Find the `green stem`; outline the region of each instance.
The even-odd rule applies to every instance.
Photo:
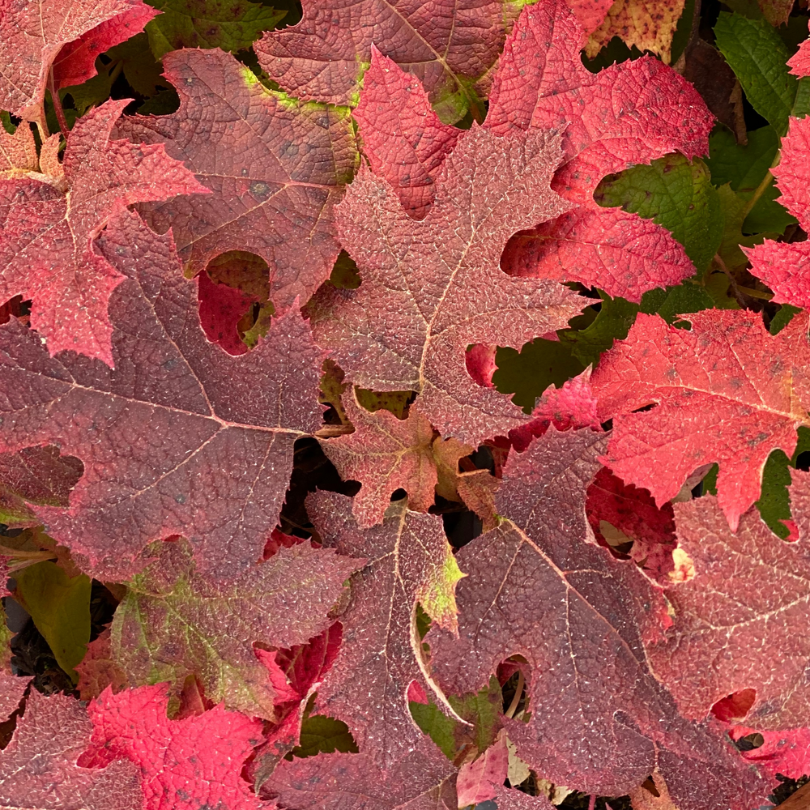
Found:
[[[742,211],[742,221],[744,222],[745,219],[770,186],[774,179],[773,175],[769,169],[758,187],[754,190],[753,194],[746,204]]]

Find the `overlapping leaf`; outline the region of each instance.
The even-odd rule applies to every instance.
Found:
[[[810,557],[805,540],[788,544],[772,533],[754,510],[744,515],[736,532],[731,532],[715,497],[709,496],[674,506],[678,531],[678,548],[690,557],[694,568],[694,577],[665,591],[672,608],[673,623],[663,638],[647,650],[655,672],[668,685],[685,717],[703,718],[717,701],[748,688],[756,691],[756,699],[745,718],[745,724],[764,729],[787,729],[803,725],[807,720],[810,692],[805,675],[810,649],[803,629],[808,613],[808,579],[810,575]]]
[[[313,331],[319,344],[331,350],[350,382],[376,391],[416,390],[420,410],[439,431],[471,445],[524,423],[527,418],[501,394],[476,384],[467,371],[465,352],[471,342],[519,347],[532,338],[563,326],[578,311],[581,298],[546,279],[512,279],[501,272],[498,264],[504,244],[515,230],[559,214],[566,205],[548,186],[560,156],[558,136],[539,131],[500,137],[476,127],[461,138],[436,179],[436,199],[424,220],[414,221],[402,207],[395,188],[362,168],[338,210],[338,228],[342,243],[357,262],[365,282],[357,290],[325,290],[311,306]]]
[[[109,101],[79,120],[71,134],[62,165],[65,178],[48,182],[28,177],[0,181],[0,299],[5,300],[19,294],[34,301],[31,322],[47,342],[51,355],[69,349],[112,364],[108,302],[113,291],[125,276],[98,252],[95,240],[104,227],[131,203],[164,199],[182,194],[206,191],[180,163],[168,157],[162,146],[144,146],[110,138],[110,132],[128,101]]]
[[[274,805],[259,800],[241,776],[241,767],[261,738],[261,721],[217,707],[200,715],[173,721],[167,718],[168,699],[162,686],[144,686],[114,695],[108,690],[89,704],[88,711],[92,721],[93,735],[82,761],[85,765],[102,766],[115,760],[124,760],[120,765],[134,766],[140,774],[143,798],[136,806],[145,810],[197,810],[204,807],[234,810],[273,810]]]
[[[790,457],[797,442],[796,428],[805,421],[810,399],[807,376],[808,354],[806,318],[798,317],[775,337],[768,334],[759,315],[750,312],[711,310],[690,315],[691,331],[672,327],[659,317],[640,315],[628,336],[604,356],[591,379],[602,419],[614,418],[614,431],[605,458],[608,465],[624,481],[649,490],[659,505],[673,498],[691,473],[703,465],[720,462],[717,484],[719,503],[733,530],[741,516],[759,498],[762,470],[770,452],[779,447]],[[632,412],[656,404],[648,412]]]
[[[126,596],[118,608],[111,628],[113,657],[131,684],[173,682],[178,693],[187,675],[196,675],[208,699],[249,715],[277,719],[274,703],[280,702],[279,692],[255,653],[253,644],[285,648],[304,643],[331,625],[328,614],[341,595],[344,582],[363,562],[339,557],[332,550],[314,549],[307,543],[281,549],[267,561],[251,567],[225,586],[212,585],[197,575],[186,543],[164,543],[147,569],[130,583]]]
[[[139,569],[138,555],[150,541],[179,533],[189,538],[201,572],[222,579],[236,576],[261,557],[265,541],[276,524],[289,479],[294,440],[319,426],[320,416],[317,394],[322,354],[312,343],[308,327],[296,312],[276,319],[266,340],[248,355],[233,358],[205,340],[197,315],[196,284],[183,279],[170,236],[157,236],[133,214],[123,214],[98,241],[99,256],[126,278],[110,299],[114,368],[68,352],[51,359],[37,334],[13,321],[0,328],[3,357],[0,387],[14,395],[3,399],[0,449],[8,451],[40,443],[59,443],[63,454],[75,456],[84,463],[84,476],[72,492],[69,509],[36,506],[33,511],[48,524],[51,536],[84,559],[85,568],[111,579],[125,579]]]
[[[410,0],[362,0],[350,4],[336,0],[304,0],[302,21],[292,28],[267,33],[255,46],[262,67],[282,88],[297,97],[339,104],[353,103],[365,67],[370,60],[372,45],[420,79],[442,118],[451,123],[461,118],[472,105],[481,114],[478,96],[485,93],[487,82],[482,80],[497,60],[507,28],[520,4],[509,0],[439,0],[428,5]]]
[[[236,249],[260,255],[270,266],[270,297],[277,310],[287,310],[299,296],[303,304],[328,277],[340,250],[334,234],[334,207],[355,167],[356,153],[348,111],[317,104],[303,104],[266,89],[249,69],[224,52],[187,49],[164,57],[165,74],[181,97],[180,110],[168,116],[137,116],[121,122],[119,129],[138,141],[164,144],[168,154],[184,163],[211,193],[204,198],[186,197],[142,210],[149,223],[162,233],[171,227],[178,249],[191,274],[198,274],[216,256]]]
[[[325,545],[347,556],[367,559],[365,568],[352,579],[352,602],[340,618],[343,628],[342,650],[318,691],[317,705],[323,713],[345,721],[362,752],[372,757],[386,770],[417,748],[421,733],[409,714],[406,695],[412,680],[426,681],[421,646],[416,625],[416,605],[418,601],[434,622],[452,632],[456,625],[455,583],[462,577],[445,536],[440,518],[408,511],[405,500],[391,504],[384,523],[362,531],[351,515],[351,502],[347,497],[324,492],[308,497],[307,510]]]
[[[680,808],[703,808],[708,794],[720,805],[742,809],[755,802],[763,786],[741,766],[711,728],[688,724],[680,718],[673,701],[647,668],[641,642],[657,637],[666,614],[665,601],[634,566],[614,560],[606,550],[587,543],[589,532],[585,515],[585,488],[598,469],[597,458],[607,439],[591,430],[562,433],[553,432],[535,441],[526,453],[511,458],[504,472],[504,483],[497,497],[498,513],[509,518],[493,531],[473,540],[458,553],[459,564],[467,575],[459,584],[459,639],[433,627],[426,638],[431,650],[431,668],[440,685],[457,693],[479,689],[504,658],[521,654],[532,668],[528,692],[531,717],[528,723],[510,722],[507,727],[520,757],[555,783],[609,795],[620,794],[642,783],[657,765],[663,771]]]
[[[0,754],[0,806],[11,808],[35,808],[43,810],[64,810],[67,806],[92,810],[142,810],[142,799],[138,770],[129,762],[117,761],[117,757],[111,756],[99,767],[80,767],[77,762],[90,741],[92,729],[86,708],[72,698],[59,694],[46,697],[33,690],[28,698],[24,717],[19,721],[12,740]]]

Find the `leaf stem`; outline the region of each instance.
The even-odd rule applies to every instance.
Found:
[[[751,197],[742,210],[742,219],[743,223],[747,216],[770,186],[774,179],[773,175],[770,169],[773,168],[773,163],[759,185],[754,191]]]
[[[518,680],[513,698],[505,714],[506,717],[513,718],[521,699],[524,690],[525,678],[522,669],[518,671]]]
[[[51,95],[55,113],[61,131],[64,137],[68,138],[69,130],[64,112],[58,92],[55,87],[53,68],[51,68],[49,72],[48,85]]]

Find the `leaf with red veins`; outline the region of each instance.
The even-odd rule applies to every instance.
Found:
[[[553,186],[568,199],[579,202],[589,202],[593,191],[604,176],[678,150],[688,158],[707,153],[713,118],[695,89],[679,75],[650,56],[614,65],[594,75],[585,68],[579,56],[580,28],[563,0],[554,0],[526,7],[507,41],[493,85],[486,126],[498,133],[536,128],[563,130],[564,160]]]
[[[741,516],[759,498],[762,471],[769,454],[779,447],[790,457],[797,443],[796,428],[806,421],[810,399],[806,369],[809,364],[806,316],[797,317],[775,337],[768,334],[758,313],[710,310],[689,315],[692,331],[671,326],[658,316],[639,315],[626,340],[617,342],[602,358],[591,380],[602,420],[613,418],[614,430],[604,461],[623,481],[649,490],[659,506],[675,497],[694,469],[719,461],[717,486],[719,503],[733,531]],[[633,412],[651,405],[656,406],[644,412]]]
[[[7,808],[36,808],[40,810],[63,810],[77,808],[84,810],[142,810],[142,797],[137,768],[128,762],[114,761],[115,757],[108,758],[102,767],[80,767],[77,762],[90,741],[92,728],[86,709],[79,701],[61,694],[46,697],[33,689],[27,699],[25,714],[18,722],[12,740],[0,754],[0,806]]]
[[[261,739],[262,726],[260,721],[216,707],[202,714],[172,721],[167,716],[168,698],[163,687],[159,685],[127,690],[114,695],[108,690],[88,705],[88,711],[93,727],[92,740],[81,762],[99,767],[117,759],[130,760],[140,770],[144,810],[198,810],[205,807],[233,810],[272,810],[275,805],[259,800],[241,776],[242,766]]]
[[[110,340],[112,329],[108,313],[109,298],[124,277],[98,250],[95,240],[104,227],[132,203],[166,199],[175,195],[207,191],[181,163],[167,156],[163,146],[146,146],[110,138],[110,133],[128,100],[106,102],[77,121],[69,137],[63,160],[65,192],[53,184],[26,177],[0,181],[0,301],[19,295],[34,301],[30,323],[46,340],[51,356],[63,350],[72,350],[113,364]]]
[[[319,688],[315,710],[346,722],[361,752],[370,755],[379,768],[387,770],[417,746],[422,735],[410,715],[407,700],[408,687],[414,679],[425,684],[421,645],[416,625],[416,605],[418,601],[434,622],[452,632],[456,626],[455,586],[463,574],[458,570],[440,518],[408,511],[405,499],[391,504],[384,523],[363,531],[351,515],[351,498],[321,491],[307,498],[307,510],[326,547],[334,548],[344,556],[367,558],[367,566],[352,579],[352,602],[340,618],[344,630],[341,652]]]
[[[788,62],[788,64],[791,68],[790,72],[797,76],[802,77],[810,76],[810,39],[801,42],[798,50]]]
[[[359,525],[366,528],[382,522],[392,494],[400,488],[408,492],[408,505],[413,511],[426,512],[434,504],[436,486],[438,482],[437,453],[443,442],[416,404],[412,406],[406,419],[401,420],[384,409],[372,413],[362,408],[353,394],[344,401],[346,412],[355,430],[352,434],[321,440],[322,449],[344,480],[357,480],[363,485],[353,500],[353,514]],[[473,447],[461,445],[451,439],[461,454],[455,454],[455,467],[457,472],[459,459],[472,453]]]
[[[590,287],[599,287],[612,296],[638,302],[646,291],[657,287],[674,286],[694,274],[695,268],[682,246],[666,229],[652,221],[618,209],[591,208],[582,206],[560,217],[515,235],[506,246],[501,262],[503,269],[513,276],[557,279],[563,281],[578,281]]]
[[[421,81],[442,118],[451,123],[463,117],[471,106],[480,114],[475,84],[483,79],[477,93],[485,89],[485,76],[496,62],[502,48],[507,27],[513,16],[505,0],[437,0],[428,4],[411,0],[360,0],[350,3],[339,0],[304,0],[303,18],[297,25],[278,31],[267,32],[254,46],[261,66],[270,77],[294,97],[342,105],[354,102],[366,66],[372,57],[372,45],[412,73]]]
[[[619,0],[610,7],[605,18],[590,36],[585,54],[591,59],[615,37],[619,37],[629,48],[635,47],[640,51],[648,51],[660,57],[664,64],[669,64],[671,60],[672,40],[685,6],[685,0]]]
[[[751,262],[751,273],[766,283],[774,292],[773,301],[805,308],[810,307],[810,242],[782,243],[766,240],[765,242],[745,251]],[[810,118],[790,119],[788,133],[782,140],[782,147],[779,165],[771,169],[781,194],[778,202],[797,218],[802,228],[810,230],[810,168],[806,157],[810,149]]]
[[[413,748],[390,768],[382,768],[379,760],[369,753],[351,754],[335,753],[281,762],[262,788],[261,796],[277,800],[284,810],[455,810],[459,807],[455,786],[457,768],[426,738],[421,736]]]
[[[371,64],[365,74],[359,102],[354,112],[362,142],[362,147],[375,174],[385,178],[397,192],[404,208],[416,219],[423,219],[434,199],[434,180],[444,160],[453,149],[463,131],[442,123],[432,108],[427,94],[418,79],[404,70],[372,46]]]
[[[745,718],[745,723],[763,729],[781,729],[800,726],[807,721],[810,695],[806,674],[810,645],[806,632],[810,586],[810,552],[804,540],[789,544],[772,533],[754,509],[744,515],[736,532],[730,531],[716,498],[709,496],[674,506],[678,535],[678,546],[693,562],[695,577],[666,589],[665,594],[671,605],[672,623],[665,636],[647,647],[653,669],[674,695],[683,714],[693,718],[705,717],[715,702],[744,689],[756,689],[756,699]]]
[[[213,584],[198,576],[186,542],[159,543],[148,567],[129,582],[126,596],[117,608],[111,629],[113,659],[122,669],[129,683],[171,682],[177,694],[190,674],[197,677],[207,698],[230,709],[276,721],[279,717],[274,705],[294,698],[279,665],[272,659],[267,666],[258,660],[254,646],[284,648],[304,643],[326,629],[333,621],[328,614],[341,597],[345,580],[361,567],[363,562],[338,556],[331,550],[313,548],[309,542],[282,549],[265,562],[253,565],[227,584]]]
[[[133,37],[143,31],[148,22],[161,12],[139,1],[123,12],[105,21],[83,34],[78,38],[62,47],[53,64],[54,85],[56,90],[66,87],[80,84],[97,75],[95,64],[96,58],[111,48]]]
[[[334,208],[355,168],[357,154],[349,111],[316,104],[302,104],[263,87],[253,73],[229,54],[215,50],[186,49],[164,56],[165,77],[175,86],[181,99],[179,111],[165,116],[135,116],[121,121],[118,129],[138,141],[164,144],[168,154],[184,163],[211,193],[204,198],[186,197],[141,209],[150,226],[163,233],[171,227],[178,249],[191,275],[201,272],[216,256],[236,249],[260,255],[270,267],[270,297],[278,312],[290,308],[298,296],[304,303],[329,276],[340,249],[334,231]]]
[[[567,205],[548,187],[559,158],[559,136],[539,131],[501,138],[474,125],[460,140],[437,176],[435,201],[425,219],[415,222],[402,207],[395,188],[363,167],[338,208],[338,230],[341,242],[357,262],[364,283],[356,290],[323,290],[309,308],[317,342],[332,353],[352,384],[378,391],[417,390],[419,409],[440,433],[474,446],[486,437],[504,433],[529,419],[504,395],[476,384],[466,369],[466,346],[479,342],[519,348],[534,337],[562,327],[582,307],[583,299],[556,283],[539,279],[512,279],[499,269],[499,259],[506,241],[516,230],[560,214]]]
[[[143,0],[16,0],[6,0],[0,6],[0,39],[4,44],[5,57],[0,68],[0,108],[29,121],[42,120],[44,94],[51,66],[62,48],[103,23],[144,8]]]
[[[277,522],[291,473],[294,440],[318,429],[323,415],[317,399],[323,353],[313,345],[309,327],[296,310],[274,320],[267,338],[247,355],[233,358],[206,340],[198,320],[196,283],[184,280],[170,235],[157,236],[135,214],[126,213],[110,224],[97,243],[100,256],[126,278],[110,299],[114,367],[68,352],[51,359],[37,334],[13,320],[0,328],[0,390],[13,393],[0,401],[0,452],[38,444],[59,444],[62,453],[82,460],[85,474],[72,492],[69,509],[35,506],[33,511],[49,528],[50,536],[82,558],[82,567],[104,580],[122,581],[144,567],[139,555],[151,541],[179,534],[189,538],[201,573],[216,579],[234,578],[261,558],[267,538]]]
[[[648,491],[625,483],[607,469],[601,469],[589,488],[586,509],[590,525],[595,535],[602,545],[609,544],[611,528],[616,530],[633,544],[628,556],[655,581],[664,587],[673,583],[668,575],[675,569],[672,553],[677,545],[674,515],[671,504],[667,503],[658,507]]]
[[[752,733],[760,733],[763,739],[762,745],[756,748],[740,751],[743,759],[753,764],[769,779],[772,786],[777,787],[782,781],[776,775],[780,774],[790,779],[799,779],[810,772],[810,728],[805,727],[781,731],[763,731],[742,726],[737,726],[730,729],[729,733],[734,742]]]
[[[625,793],[645,780],[657,765],[665,771],[682,810],[705,809],[707,793],[717,799],[716,806],[748,810],[764,795],[763,785],[738,762],[735,753],[709,728],[686,722],[678,714],[674,701],[648,670],[642,642],[660,636],[667,606],[660,593],[635,567],[614,559],[607,550],[593,545],[585,513],[586,489],[599,468],[598,458],[607,438],[590,430],[560,433],[552,431],[534,442],[526,453],[511,455],[495,502],[503,520],[496,529],[475,539],[458,552],[459,564],[467,575],[458,585],[459,638],[433,626],[425,639],[431,649],[431,671],[441,687],[457,694],[473,692],[485,684],[501,662],[514,655],[523,655],[532,670],[527,689],[531,717],[527,723],[507,720],[507,730],[522,760],[554,782],[586,792],[614,795]]]
[[[587,370],[579,375],[566,381],[560,389],[550,385],[540,398],[531,415],[531,421],[526,424],[511,431],[508,437],[512,447],[518,452],[524,452],[534,438],[544,435],[552,424],[559,431],[588,427],[601,431],[596,398],[594,397],[590,383],[590,371]]]

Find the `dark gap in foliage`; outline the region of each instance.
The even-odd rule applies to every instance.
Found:
[[[479,517],[474,513],[465,509],[457,509],[453,511],[443,512],[442,517],[445,533],[452,547],[457,550],[468,544],[482,533],[483,525]],[[450,503],[439,498],[437,500]]]

